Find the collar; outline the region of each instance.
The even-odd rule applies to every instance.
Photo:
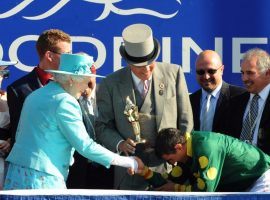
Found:
[[[218,98],[219,95],[221,90],[222,85],[222,81],[220,85],[219,84],[217,88],[210,93],[213,97]],[[202,99],[205,99],[209,93],[210,92],[205,91],[207,90],[202,89]]]
[[[90,96],[88,97],[87,98],[88,101],[92,100],[96,98],[96,85],[95,85],[91,92]],[[83,99],[83,96],[80,96],[80,99]]]
[[[91,92],[90,96],[86,99],[91,100],[95,99],[96,95],[96,85],[95,85]]]
[[[141,82],[141,79],[138,77],[131,71],[132,78],[134,82],[136,88],[138,88]],[[151,80],[153,75],[151,75],[151,76],[148,80],[148,86]]]
[[[35,70],[37,73],[39,79],[42,85],[46,85],[49,81],[51,78],[52,80],[52,75],[49,73],[48,73],[42,69],[38,66],[35,68]]]
[[[191,134],[187,132],[185,135],[187,144],[187,155],[190,157],[192,157],[192,138]]]
[[[265,87],[264,88],[264,89],[259,92],[258,95],[259,95],[262,100],[263,98],[263,101],[267,101],[266,100],[269,94],[270,90],[270,84],[269,84]],[[250,94],[250,99],[252,99],[253,98],[255,94],[251,93]]]

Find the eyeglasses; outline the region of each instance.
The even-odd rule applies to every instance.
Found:
[[[202,70],[196,70],[197,75],[200,75],[201,76],[205,74],[206,73],[211,74],[209,75],[214,75],[222,66],[221,66],[216,69],[212,69],[204,70],[200,69]]]
[[[51,52],[59,55],[64,54],[71,54],[72,52],[71,51],[67,52],[59,52],[51,50],[48,50]]]

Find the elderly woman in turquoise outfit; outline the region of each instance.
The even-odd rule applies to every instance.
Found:
[[[93,141],[88,135],[82,120],[82,115],[80,107],[77,100],[81,94],[88,86],[89,78],[95,76],[100,77],[91,73],[90,68],[93,64],[93,58],[87,55],[73,54],[62,54],[60,60],[60,65],[59,70],[47,70],[54,75],[54,80],[44,87],[37,90],[28,96],[24,104],[16,135],[16,141],[7,159],[9,166],[4,186],[5,190],[16,189],[47,189],[66,188],[65,181],[67,177],[70,164],[73,162],[73,154],[75,149],[83,156],[107,167],[111,165],[117,165],[129,168],[135,170],[138,168],[138,162],[132,157],[123,157],[110,151]]]

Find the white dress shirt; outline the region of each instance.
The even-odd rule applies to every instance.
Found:
[[[257,144],[258,135],[259,127],[262,115],[265,105],[266,101],[270,91],[270,84],[269,84],[259,93],[257,94],[261,97],[258,99],[258,103],[259,105],[257,118],[256,118],[254,123],[255,127],[254,133],[253,135],[252,144],[256,146]],[[246,107],[243,119],[243,124],[244,122],[245,117],[246,119],[246,115],[247,115],[250,108],[251,101],[255,94],[250,93],[250,96],[249,101]]]
[[[141,93],[139,94],[143,94],[144,92],[144,87],[143,80],[142,80],[139,78],[131,71],[133,81],[135,85],[135,88]],[[152,74],[151,76],[147,81],[148,86],[149,86],[152,78]]]
[[[222,82],[216,89],[211,92],[212,97],[211,102],[212,105],[211,105],[213,109],[211,109],[212,113],[210,114],[213,116],[212,123],[213,124],[214,115],[216,107],[217,102],[220,94],[221,86],[222,88]],[[200,130],[202,126],[202,121],[203,121],[202,119],[204,115],[203,111],[202,107],[203,108],[204,101],[206,101],[207,97],[207,96],[209,93],[203,89],[202,88],[201,103],[200,109],[201,107],[200,116]],[[212,127],[211,130],[207,130],[210,131],[212,131]]]
[[[7,103],[6,92],[5,95],[1,95],[0,100],[0,128],[5,128],[9,125],[10,121],[10,117]]]

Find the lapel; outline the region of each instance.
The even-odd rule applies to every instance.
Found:
[[[167,96],[167,92],[168,84],[166,81],[164,73],[161,69],[163,68],[162,64],[158,63],[156,63],[156,66],[153,72],[153,83],[152,81],[153,87],[153,91],[155,102],[156,118],[157,130],[159,130],[160,125],[162,118],[164,109],[164,105],[165,97]]]
[[[215,128],[214,126],[217,125],[218,119],[221,117],[219,116],[225,114],[219,111],[224,108],[225,105],[223,104],[228,100],[229,92],[229,85],[225,82],[223,81],[219,96],[219,98],[218,98],[216,107],[213,121],[213,129],[212,127],[213,131]]]
[[[29,80],[29,85],[33,90],[33,91],[41,87],[41,82],[40,84],[38,76],[35,69],[35,67],[29,74],[28,78]]]
[[[192,107],[194,122],[194,130],[200,130],[200,117],[201,107],[202,89],[200,89],[190,96],[191,103]]]
[[[119,81],[118,86],[122,101],[125,106],[126,104],[126,99],[129,95],[131,101],[134,103],[136,103],[136,100],[134,92],[132,76],[131,75],[131,71],[129,67],[125,67],[123,70],[123,73],[121,73],[119,79],[120,79],[120,83]]]
[[[265,106],[263,111],[260,123],[260,127],[259,125],[260,128],[265,126],[267,122],[268,123],[269,123],[270,115],[270,91],[266,100]]]

